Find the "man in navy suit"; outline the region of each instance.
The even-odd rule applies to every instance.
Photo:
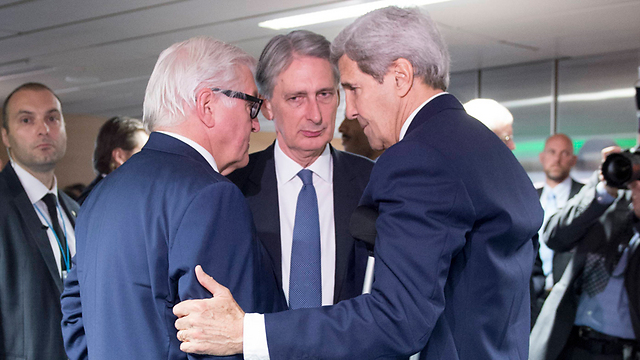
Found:
[[[186,359],[188,355],[180,351],[173,324],[176,319],[171,307],[184,299],[203,298],[209,294],[197,282],[193,269],[198,263],[232,289],[244,307],[267,312],[285,307],[275,284],[273,272],[260,256],[261,246],[255,237],[250,211],[241,192],[223,176],[248,163],[249,133],[260,130],[257,117],[261,104],[253,78],[254,59],[238,48],[210,38],[201,37],[174,44],[161,54],[150,78],[145,97],[143,122],[152,132],[144,148],[97,185],[83,206],[77,225],[78,247],[75,272],[69,276],[62,300],[65,345],[70,358],[113,359]]]
[[[390,7],[368,13],[343,30],[332,44],[332,58],[339,64],[342,84],[346,92],[346,113],[348,118],[357,118],[374,149],[386,149],[376,163],[360,204],[378,210],[375,277],[371,293],[327,307],[295,310],[263,315],[245,313],[232,302],[228,290],[200,272],[199,278],[214,294],[212,299],[189,301],[176,305],[178,336],[185,351],[202,353],[231,354],[244,352],[245,358],[295,359],[299,358],[352,359],[406,358],[420,351],[420,359],[527,359],[530,323],[529,282],[535,253],[532,239],[542,223],[543,215],[535,190],[524,170],[505,144],[480,122],[466,114],[461,104],[452,96],[444,92],[448,84],[448,52],[435,24],[418,10]],[[209,327],[217,329],[226,328],[222,336],[211,334]]]
[[[256,76],[260,94],[266,97],[263,113],[267,119],[274,122],[277,136],[276,142],[264,150],[250,155],[248,166],[231,173],[228,178],[240,188],[250,204],[258,235],[276,266],[277,280],[288,300],[290,291],[291,275],[297,265],[292,249],[297,198],[303,182],[296,174],[303,169],[311,169],[318,202],[320,234],[321,284],[321,305],[330,305],[361,294],[367,257],[366,247],[352,238],[348,231],[349,221],[368,182],[373,163],[365,158],[336,150],[329,143],[334,134],[336,113],[339,101],[338,91],[339,79],[338,68],[330,63],[330,44],[322,35],[300,30],[274,37],[266,46],[258,62]]]

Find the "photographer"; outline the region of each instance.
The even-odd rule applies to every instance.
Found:
[[[635,251],[639,236],[640,222],[640,181],[636,180],[624,185],[629,189],[618,189],[606,184],[601,172],[596,172],[592,178],[575,197],[568,201],[566,205],[550,218],[544,231],[544,239],[549,247],[556,251],[568,251],[575,248],[575,253],[561,280],[552,290],[543,307],[531,335],[530,359],[578,359],[582,360],[597,359],[640,359],[637,339],[640,332],[640,278],[637,273],[640,266],[640,251]],[[617,146],[603,149],[603,159],[612,153],[622,152]]]

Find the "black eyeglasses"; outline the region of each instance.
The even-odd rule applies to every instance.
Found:
[[[250,119],[254,119],[258,116],[261,106],[264,100],[247,94],[242,92],[230,90],[225,90],[218,88],[212,88],[211,90],[215,92],[219,92],[227,96],[227,97],[240,99],[251,103]]]

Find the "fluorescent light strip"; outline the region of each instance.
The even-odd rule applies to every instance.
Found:
[[[574,102],[597,101],[624,98],[631,98],[635,96],[636,88],[624,88],[620,89],[616,89],[604,91],[587,93],[581,93],[561,95],[558,96],[558,102],[564,103],[565,102]],[[516,100],[501,102],[501,104],[508,108],[515,108],[547,104],[551,103],[551,96],[544,96],[544,97]]]
[[[314,12],[279,18],[258,23],[260,27],[277,30],[302,27],[308,25],[358,17],[376,9],[391,6],[405,7],[416,6],[420,6],[437,3],[445,2],[451,0],[384,0],[373,2]]]

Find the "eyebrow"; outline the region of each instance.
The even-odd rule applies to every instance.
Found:
[[[349,89],[353,89],[354,85],[348,82],[344,82],[340,84],[344,87],[342,88]]]
[[[27,110],[19,110],[17,114],[19,115],[24,114],[31,115],[35,114],[34,112]],[[46,110],[46,114],[57,113],[62,113],[57,109],[54,108],[47,111]]]

